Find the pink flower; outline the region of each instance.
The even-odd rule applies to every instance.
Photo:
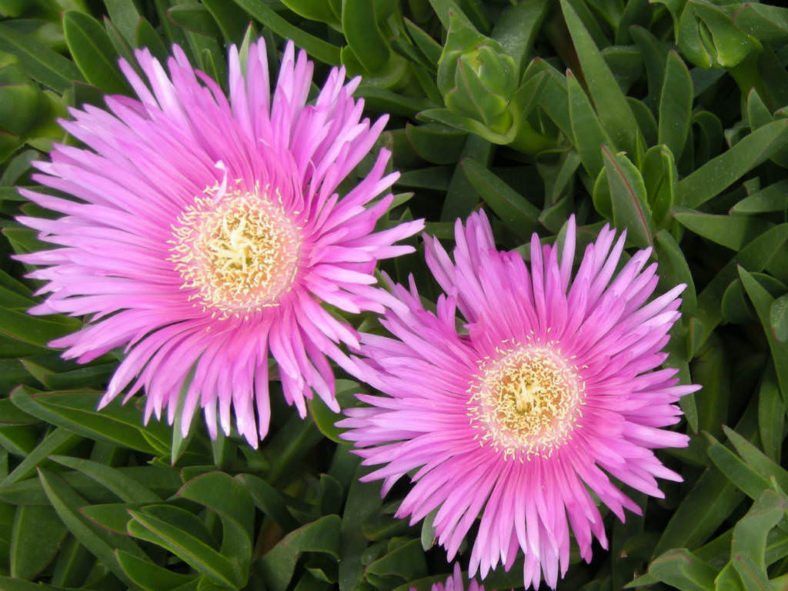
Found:
[[[431,591],[465,591],[461,572],[459,564],[455,563],[453,570],[453,574],[448,577],[444,583],[434,583],[431,587]],[[474,580],[470,580],[467,591],[485,591],[485,587]],[[411,591],[415,591],[416,587],[411,587]]]
[[[140,100],[119,96],[106,97],[107,111],[89,105],[70,112],[74,119],[61,125],[87,148],[57,145],[49,162],[38,162],[36,181],[75,199],[22,190],[32,202],[64,215],[58,219],[18,218],[57,248],[18,257],[26,263],[45,266],[30,275],[46,282],[47,299],[30,313],[62,313],[89,318],[84,329],[50,343],[65,348],[64,357],[86,362],[120,346],[126,354],[108,385],[102,406],[124,391],[126,400],[143,387],[147,394],[145,420],[166,410],[171,423],[180,404],[184,434],[196,409],[202,408],[212,438],[220,427],[229,435],[234,411],[237,430],[255,447],[269,426],[269,354],[276,361],[285,399],[305,416],[305,400],[315,393],[337,411],[330,359],[351,373],[359,370],[340,345],[357,347],[357,334],[344,318],[325,309],[323,302],[351,315],[364,311],[382,312],[394,299],[374,285],[376,261],[413,251],[412,247],[393,245],[424,227],[420,220],[379,232],[372,231],[393,200],[391,193],[379,198],[398,176],[385,172],[390,153],[382,149],[366,178],[340,196],[339,184],[372,148],[387,120],[362,120],[363,101],[351,98],[359,79],[344,84],[344,69],[333,69],[314,103],[307,104],[313,66],[302,51],[295,57],[293,43],[287,43],[274,92],[270,93],[265,44],[252,43],[245,68],[234,46],[229,55],[229,100],[210,77],[192,68],[181,48],[174,46],[168,74],[146,49],[136,53],[148,84],[124,61],[120,66]]]
[[[486,215],[476,212],[464,226],[457,221],[454,263],[436,239],[427,237],[427,264],[444,291],[434,312],[425,310],[414,286],[391,285],[394,294],[408,309],[388,311],[382,323],[393,337],[362,334],[362,352],[369,382],[383,394],[357,396],[368,406],[346,410],[347,418],[339,423],[367,465],[381,465],[365,479],[384,479],[384,494],[400,478],[412,472],[412,486],[396,514],[414,523],[437,509],[432,525],[451,562],[476,518],[480,519],[470,558],[470,576],[480,571],[482,578],[500,562],[508,571],[520,549],[524,554],[524,585],[538,587],[542,576],[552,588],[569,567],[570,529],[586,562],[590,560],[593,536],[607,546],[602,518],[590,491],[623,521],[625,508],[639,514],[640,508],[616,487],[609,476],[651,496],[662,497],[655,477],[679,481],[680,476],[662,465],[651,449],[687,446],[688,436],[661,428],[681,420],[675,401],[699,387],[677,385],[675,369],[658,369],[668,355],[660,352],[669,339],[668,331],[678,317],[680,285],[647,303],[657,284],[656,264],[646,265],[650,250],[639,251],[616,273],[625,239],[606,226],[587,250],[576,273],[572,273],[576,240],[574,218],[569,221],[563,248],[541,245],[537,236],[532,237],[530,270],[518,253],[496,251]],[[462,313],[464,330],[457,330],[456,311]]]

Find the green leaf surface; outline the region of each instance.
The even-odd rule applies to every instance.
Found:
[[[62,588],[48,585],[43,583],[34,583],[14,578],[12,578],[0,575],[0,587],[5,591],[62,591]]]
[[[138,557],[120,550],[116,550],[116,558],[120,566],[131,581],[137,586],[147,591],[166,591],[188,585],[196,579],[196,575],[189,575],[175,572],[160,566],[148,560],[143,560]]]
[[[569,0],[561,0],[561,7],[581,65],[584,78],[588,86],[589,92],[603,126],[615,143],[615,149],[627,151],[631,155],[635,154],[636,137],[638,130],[637,123],[623,93],[588,31]]]
[[[17,508],[11,535],[11,545],[9,557],[11,576],[21,579],[32,579],[48,566],[58,552],[67,532],[61,520],[51,506],[22,506]]]
[[[68,89],[72,80],[83,80],[82,75],[74,63],[36,40],[33,36],[22,33],[4,23],[0,23],[0,50],[14,54],[32,78],[54,90],[61,93]]]
[[[386,66],[390,58],[390,50],[378,26],[375,10],[375,3],[367,0],[342,0],[342,29],[348,44],[354,55],[366,71],[374,74]]]
[[[775,5],[745,2],[738,5],[734,4],[735,11],[732,15],[732,22],[742,31],[762,41],[773,42],[784,42],[788,37],[788,9]]]
[[[603,146],[602,150],[611,199],[613,220],[616,227],[628,229],[628,240],[636,246],[645,247],[653,244],[653,235],[651,213],[647,203],[646,188],[641,174],[632,162],[622,153],[613,154],[607,146]]]
[[[8,336],[22,342],[45,348],[49,342],[76,330],[81,327],[81,323],[76,319],[59,316],[49,316],[45,318],[33,317],[25,313],[6,309],[3,313],[3,321],[0,325],[0,334]]]
[[[713,437],[708,435],[710,444],[706,451],[716,467],[738,488],[755,501],[769,486],[769,481],[761,475]]]
[[[760,236],[774,225],[764,220],[749,216],[714,215],[676,206],[673,210],[673,217],[686,228],[699,235],[734,251],[738,251],[756,237]]]
[[[772,184],[765,188],[755,192],[735,204],[731,210],[731,214],[754,214],[784,211],[788,206],[788,180],[783,180]]]
[[[314,397],[309,403],[310,413],[314,420],[315,424],[323,435],[336,443],[341,443],[342,441],[339,436],[343,430],[335,426],[335,423],[344,416],[340,413],[335,413],[318,397]],[[361,387],[358,382],[351,380],[337,380],[335,386],[335,395],[340,408],[345,408],[353,406],[355,402],[355,394],[360,391]]]
[[[733,445],[737,452],[748,466],[759,474],[762,478],[767,479],[774,478],[780,488],[785,490],[788,485],[788,471],[783,468],[767,456],[759,449],[744,437],[733,429],[723,426],[725,434]]]
[[[81,472],[114,493],[120,499],[129,503],[152,503],[162,501],[159,496],[141,483],[116,469],[98,462],[69,456],[57,455],[51,455],[50,459],[73,470]]]
[[[788,120],[777,120],[764,126],[748,135],[722,154],[711,160],[680,181],[678,187],[680,203],[691,208],[696,208],[716,196],[748,172],[788,145]]]
[[[704,472],[677,507],[664,530],[654,550],[655,554],[661,554],[672,548],[695,547],[704,542],[719,526],[741,501],[743,494],[718,471],[710,469]]]
[[[464,171],[461,167],[455,169],[441,212],[440,220],[446,222],[452,222],[459,217],[465,217],[471,213],[480,201],[480,196],[468,179]],[[492,144],[480,137],[470,136],[467,140],[460,157],[462,159],[471,158],[483,164],[488,163],[492,156]]]
[[[567,85],[570,121],[574,140],[574,144],[589,175],[593,178],[597,178],[604,165],[602,150],[603,145],[611,146],[613,143],[604,130],[587,96],[574,75],[568,70],[566,79]]]
[[[770,318],[770,310],[774,299],[743,267],[739,267],[739,276],[763,326],[777,373],[778,384],[784,400],[788,399],[788,345],[779,342],[771,329]]]
[[[788,295],[782,295],[774,300],[771,305],[769,315],[769,320],[772,332],[775,339],[780,343],[785,345],[788,340]]]
[[[376,514],[382,504],[380,493],[380,486],[376,483],[363,483],[359,479],[368,470],[358,466],[350,486],[340,529],[341,541],[338,584],[340,591],[350,591],[355,588],[362,575],[364,566],[363,557],[368,542],[363,534],[362,525],[370,516]]]
[[[196,570],[218,584],[231,589],[239,589],[243,583],[239,579],[230,557],[224,556],[205,542],[208,536],[198,535],[181,527],[182,523],[176,523],[171,519],[164,519],[161,515],[157,516],[151,509],[144,509],[140,511],[129,510],[132,520],[128,525],[128,532],[135,537],[158,545],[173,553]]]
[[[174,493],[182,483],[177,471],[157,466],[130,466],[114,468],[143,484],[161,496],[168,496]],[[47,498],[37,478],[19,479],[0,483],[0,500],[19,505],[44,505],[49,504]],[[81,472],[67,471],[58,474],[62,479],[82,496],[94,503],[111,503],[117,501],[117,496],[106,488]],[[16,477],[16,469],[7,478]],[[26,472],[30,470],[29,465],[23,467]],[[77,443],[83,441],[79,438],[75,439]]]
[[[265,569],[264,576],[267,588],[273,591],[285,591],[292,577],[296,564],[300,555],[305,552],[318,552],[328,554],[336,559],[340,558],[340,529],[341,519],[336,515],[327,515],[290,533],[262,557],[262,563]]]
[[[461,165],[469,182],[487,204],[513,233],[525,240],[530,239],[531,233],[537,229],[539,225],[538,218],[540,213],[538,209],[488,169],[477,161],[471,158],[467,158],[462,161]]]
[[[59,427],[47,434],[43,440],[15,467],[13,471],[4,478],[0,483],[0,498],[2,498],[4,490],[10,485],[27,477],[33,473],[38,465],[47,459],[50,454],[67,451],[79,442],[80,438],[72,432],[66,429]]]
[[[717,274],[707,285],[699,295],[698,300],[698,310],[695,318],[691,322],[693,333],[693,350],[696,351],[706,340],[717,325],[722,319],[720,305],[723,295],[729,284],[738,277],[737,264],[752,272],[762,271],[783,250],[788,239],[788,224],[782,224],[772,228],[753,240],[740,250]]]
[[[297,14],[311,20],[333,24],[340,27],[340,23],[336,17],[330,3],[325,0],[282,0],[282,4]]]
[[[768,574],[766,570],[765,553],[768,532],[784,517],[788,503],[785,496],[771,489],[766,489],[755,502],[747,513],[734,527],[731,548],[731,561],[735,569],[741,578],[747,591],[756,591],[770,587]]]
[[[159,447],[153,447],[141,432],[147,428],[142,425],[142,415],[135,408],[114,403],[99,411],[95,410],[102,394],[76,391],[50,392],[35,394],[20,386],[12,393],[11,400],[21,410],[48,422],[61,426],[86,437],[118,444],[147,453],[154,454],[164,451],[169,451],[165,436],[166,428],[160,425],[149,425],[147,435],[154,434],[158,431]]]
[[[665,292],[672,286],[684,283],[687,287],[681,296],[682,300],[682,310],[689,315],[693,314],[697,306],[697,298],[692,274],[684,254],[670,232],[663,230],[655,235],[655,250],[659,263],[660,281],[664,281],[662,288]]]
[[[70,532],[93,554],[120,579],[128,584],[129,582],[117,563],[112,548],[122,549],[132,554],[143,555],[138,547],[129,539],[96,527],[80,514],[79,509],[88,503],[57,475],[39,468],[39,478],[46,494],[58,515]]]
[[[223,472],[215,471],[195,477],[184,485],[178,493],[179,497],[191,500],[207,507],[214,511],[224,518],[232,518],[245,533],[250,543],[253,535],[254,509],[254,504],[248,489],[235,479]]]
[[[129,44],[133,44],[134,40],[135,30],[138,21],[141,17],[137,10],[134,2],[130,2],[126,0],[104,0],[107,11],[112,22]]]
[[[205,5],[195,3],[175,5],[167,11],[168,16],[173,23],[189,32],[207,36],[213,38],[219,37],[220,32],[218,26],[212,15]]]
[[[405,129],[407,138],[414,151],[421,157],[434,164],[455,164],[459,158],[465,142],[466,132],[439,123],[428,123],[421,125],[415,125],[407,124]]]
[[[242,474],[237,476],[238,481],[247,487],[254,503],[264,514],[276,521],[283,530],[288,531],[298,528],[298,524],[287,509],[286,501],[281,492],[261,478],[257,476],[249,474]]]
[[[691,552],[684,548],[678,548],[666,552],[651,562],[649,566],[648,574],[655,579],[682,591],[706,591],[713,588],[716,571],[708,564],[700,559]]]
[[[340,65],[340,48],[295,26],[278,14],[263,0],[232,0],[239,6],[258,21],[264,24],[277,34],[284,38],[293,40],[296,46],[303,48],[312,57],[322,62],[332,65]]]
[[[121,535],[127,535],[127,525],[130,519],[128,513],[128,509],[136,506],[125,503],[101,503],[103,504],[88,505],[80,508],[79,512],[91,522],[97,526],[110,532]]]
[[[758,395],[758,422],[760,439],[764,454],[776,462],[780,461],[782,444],[786,418],[786,407],[780,394],[774,369],[773,364],[769,365],[762,375]]]
[[[686,140],[689,134],[693,95],[692,79],[684,63],[675,51],[671,51],[667,57],[659,107],[658,143],[666,145],[677,158],[681,155]]]
[[[536,0],[528,2],[524,2],[507,7],[498,18],[492,36],[504,49],[509,56],[514,60],[518,73],[522,72],[524,66],[528,59],[536,37],[547,15],[550,4],[550,0]]]
[[[153,56],[163,63],[165,62],[169,52],[160,35],[147,19],[141,18],[136,26],[133,42],[134,46],[139,48],[146,47],[150,50]]]
[[[88,82],[108,93],[130,94],[131,90],[121,74],[117,64],[118,55],[103,28],[95,19],[82,12],[70,10],[65,12],[63,16],[63,24],[65,39],[75,63]]]
[[[233,43],[240,45],[244,37],[245,32],[247,28],[249,19],[246,13],[233,3],[225,0],[202,0],[202,2],[211,14],[218,25],[224,38],[227,43]]]

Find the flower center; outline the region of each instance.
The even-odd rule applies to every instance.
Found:
[[[585,386],[575,367],[565,359],[557,349],[557,343],[551,342],[544,345],[532,344],[499,350],[500,356],[493,360],[485,359],[480,362],[480,370],[469,388],[468,414],[473,425],[482,431],[477,437],[482,445],[489,443],[507,457],[529,460],[532,455],[549,457],[555,449],[568,440],[582,414],[581,407],[584,401]]]
[[[231,191],[217,185],[196,196],[193,204],[184,209],[173,228],[169,261],[173,262],[183,281],[182,288],[195,290],[189,298],[221,318],[245,316],[266,307],[277,306],[280,298],[292,285],[297,269],[300,241],[299,231],[287,215],[279,199],[271,199],[267,191]]]

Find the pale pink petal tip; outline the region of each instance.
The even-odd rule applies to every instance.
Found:
[[[61,313],[88,319],[83,329],[52,344],[66,348],[63,356],[85,362],[117,348],[126,353],[100,404],[144,390],[146,419],[165,416],[172,424],[181,412],[181,434],[187,433],[193,414],[203,412],[211,436],[234,429],[253,446],[267,434],[269,419],[269,359],[276,361],[285,399],[305,416],[308,401],[317,395],[337,412],[332,361],[350,373],[362,371],[347,353],[359,346],[358,337],[345,315],[402,305],[374,283],[377,261],[410,252],[411,247],[396,243],[422,230],[423,221],[408,222],[379,233],[372,231],[393,198],[387,193],[397,176],[386,169],[390,153],[381,150],[375,166],[362,178],[351,180],[349,193],[339,194],[340,184],[372,150],[387,118],[371,122],[363,117],[363,103],[351,95],[359,81],[345,82],[344,69],[333,69],[316,100],[308,101],[314,65],[288,41],[275,86],[270,88],[265,42],[251,43],[244,66],[235,47],[229,50],[229,97],[206,74],[194,70],[178,46],[164,67],[144,48],[135,53],[142,77],[125,61],[119,66],[139,98],[107,97],[105,110],[92,106],[72,110],[63,125],[84,147],[57,145],[34,177],[45,191],[22,193],[37,204],[62,215],[59,219],[20,217],[19,222],[37,230],[52,249],[19,257],[41,267],[33,275],[44,282],[45,300],[30,311],[37,314]],[[71,199],[48,195],[47,188],[71,195]],[[347,312],[344,316],[328,310],[326,304]]]
[[[454,563],[453,572],[444,582],[437,582],[431,585],[431,591],[466,591],[461,570],[459,563]],[[467,591],[485,591],[485,586],[472,579],[471,579],[467,587]],[[411,591],[416,591],[416,587],[411,587]]]
[[[642,511],[614,482],[619,481],[645,494],[662,497],[657,479],[680,481],[682,476],[663,466],[654,449],[687,445],[687,435],[667,428],[680,420],[679,398],[696,390],[698,385],[679,385],[673,369],[660,367],[668,356],[661,351],[677,318],[682,285],[655,297],[656,265],[646,266],[649,254],[641,250],[622,265],[623,236],[605,226],[575,267],[576,229],[574,216],[567,223],[562,246],[542,245],[536,235],[531,242],[530,265],[517,253],[497,251],[486,214],[477,212],[455,226],[456,245],[451,257],[437,240],[425,235],[426,262],[443,291],[434,312],[425,309],[413,282],[407,287],[389,282],[390,292],[403,306],[390,306],[382,321],[389,336],[362,334],[358,362],[379,394],[358,396],[364,407],[346,410],[346,418],[338,423],[366,465],[377,467],[366,478],[383,480],[383,493],[407,475],[412,483],[396,514],[415,523],[432,512],[436,538],[452,561],[473,525],[477,531],[470,550],[469,575],[484,577],[497,567],[509,571],[518,555],[523,557],[523,586],[537,588],[542,580],[553,589],[568,570],[572,536],[582,558],[590,562],[594,538],[605,549],[608,543],[598,502],[623,521],[626,509],[638,514]]]

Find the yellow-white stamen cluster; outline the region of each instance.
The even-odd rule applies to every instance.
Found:
[[[482,446],[488,444],[502,452],[505,458],[514,458],[524,461],[535,455],[549,457],[556,448],[566,442],[577,427],[585,397],[585,384],[579,375],[577,367],[563,357],[556,342],[519,344],[515,341],[508,341],[496,350],[496,355],[479,360],[479,370],[469,386],[468,414],[473,427],[479,430],[476,437]]]
[[[188,298],[217,318],[243,317],[267,307],[278,306],[280,297],[292,286],[298,266],[300,231],[284,211],[278,192],[257,187],[252,191],[241,189],[230,190],[223,185],[208,188],[182,211],[173,227],[169,261],[173,262],[182,279],[182,289],[194,290]]]

